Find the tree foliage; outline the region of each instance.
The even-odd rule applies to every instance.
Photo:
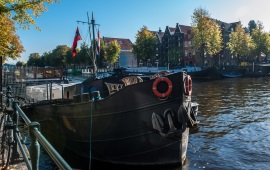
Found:
[[[37,55],[35,56],[30,57],[28,61],[27,62],[27,66],[33,66],[44,67],[44,62],[41,56]]]
[[[106,53],[105,58],[108,64],[112,64],[118,61],[118,59],[121,49],[116,40],[112,41],[111,41],[106,49]]]
[[[3,59],[3,64],[7,59],[8,57],[14,59],[20,57],[20,53],[24,52],[24,49],[20,41],[20,39],[18,35],[16,35],[16,30],[15,26],[14,21],[10,20],[6,15],[0,15],[0,56],[3,56],[2,61]]]
[[[259,21],[258,20],[256,28],[254,28],[252,33],[251,35],[253,40],[255,44],[255,48],[254,51],[255,55],[259,58],[261,55],[261,53],[268,54],[270,53],[270,39],[269,34],[263,31],[264,28],[262,23]]]
[[[194,8],[193,15],[191,17],[192,21],[191,26],[193,27],[197,27],[201,20],[201,19],[206,18],[210,18],[210,14],[209,13],[206,9],[200,8],[196,8],[195,10]]]
[[[254,20],[250,20],[248,24],[248,29],[251,36],[254,28],[255,29],[257,26],[256,22]]]
[[[87,42],[83,42],[80,47],[80,49],[76,57],[73,57],[75,63],[77,63],[77,64],[86,66],[87,65],[91,65],[91,59],[93,54],[89,51],[91,51],[91,46],[90,48],[88,44],[85,43]]]
[[[24,50],[19,37],[16,33],[16,29],[15,24],[19,24],[21,28],[25,29],[29,29],[32,24],[36,29],[41,30],[37,27],[33,18],[40,16],[42,12],[47,11],[47,8],[45,4],[49,4],[60,1],[56,0],[5,0],[1,0],[0,3],[0,55],[3,56],[3,63],[9,58],[16,59],[20,57],[20,55]]]
[[[195,49],[200,51],[201,56],[203,60],[203,65],[204,63],[204,53],[206,53],[210,55],[211,56],[216,54],[221,51],[222,47],[222,36],[220,27],[216,22],[210,18],[210,15],[207,10],[200,8],[194,10],[192,18],[192,34],[193,38],[192,41],[193,46]]]
[[[67,62],[66,64],[66,56],[69,50],[70,52],[71,48],[66,45],[58,45],[52,52],[49,57],[50,57],[50,66],[66,66]]]
[[[6,16],[20,24],[20,26],[24,29],[29,29],[30,23],[34,26],[38,29],[39,29],[36,25],[35,21],[34,21],[33,17],[38,17],[40,16],[42,12],[44,12],[48,10],[45,4],[51,4],[57,2],[59,2],[59,0],[1,0],[0,3],[0,15],[2,16]]]
[[[105,43],[103,39],[100,39],[100,53],[98,57],[97,58],[97,63],[98,67],[105,67],[106,63],[107,63],[105,58],[106,52],[106,47]]]
[[[18,61],[16,64],[17,67],[21,67],[26,65],[27,64],[21,61]]]
[[[155,35],[151,32],[150,32],[146,26],[143,26],[140,30],[136,35],[136,41],[134,45],[133,43],[132,50],[132,51],[137,59],[146,62],[149,58],[152,62],[153,61],[155,60],[155,56],[157,43],[157,39]]]
[[[230,49],[231,53],[235,55],[236,56],[247,56],[251,53],[254,48],[254,44],[251,37],[248,33],[246,33],[244,28],[240,25],[242,24],[237,24],[236,28],[235,29],[229,36],[229,41],[227,44],[227,48]]]

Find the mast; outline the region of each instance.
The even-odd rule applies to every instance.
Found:
[[[93,46],[93,51],[92,49],[93,53],[93,63],[94,75],[98,74],[97,73],[96,58],[96,53],[97,55],[96,49],[95,36],[95,32],[94,28],[95,24],[94,15],[92,11],[92,21],[91,19],[92,26],[93,36],[93,40],[94,42],[92,48]],[[88,22],[89,20],[89,15],[88,17]]]
[[[91,47],[92,53],[93,59],[92,57],[93,71],[94,75],[98,74],[97,73],[96,57],[97,53],[96,50],[95,35],[95,25],[99,25],[100,24],[95,24],[94,15],[92,11],[92,18],[91,23],[89,17],[88,13],[87,11],[87,16],[88,20],[87,22],[81,21],[77,21],[79,24],[79,22],[84,24],[84,23],[88,24],[88,30],[90,37],[90,42],[93,43]],[[92,29],[93,39],[91,40],[91,26],[92,24]]]

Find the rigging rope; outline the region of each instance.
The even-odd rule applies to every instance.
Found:
[[[88,24],[88,28],[87,26],[86,31],[84,29],[80,29],[83,31],[81,31],[81,35],[83,35],[84,39],[83,37],[83,42],[85,42],[88,48],[86,48],[87,55],[88,55],[92,62],[93,62],[93,57],[91,57],[91,53],[90,48],[94,48],[92,47],[92,43],[91,38],[92,40],[91,33],[91,26],[90,28]],[[83,24],[84,26],[84,23]]]
[[[91,170],[91,166],[92,162],[91,163],[92,155],[92,151],[91,153],[92,147],[91,149],[92,145],[92,120],[93,108],[94,106],[93,105],[95,101],[95,100],[96,99],[92,98],[91,106],[90,119],[90,137],[89,148],[90,146],[89,153],[89,170]]]

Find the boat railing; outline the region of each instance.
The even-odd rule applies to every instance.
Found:
[[[30,120],[22,110],[20,107],[19,103],[15,98],[11,96],[11,87],[8,85],[7,90],[5,97],[6,97],[6,104],[3,115],[1,118],[1,126],[3,123],[3,127],[2,144],[3,146],[3,139],[9,140],[8,141],[9,148],[8,150],[7,165],[9,162],[10,156],[11,154],[11,158],[18,158],[18,150],[17,146],[18,146],[28,169],[35,169],[33,170],[39,169],[40,143],[55,163],[60,169],[65,169],[70,170],[72,169],[69,165],[40,132],[40,124],[37,122],[31,122]],[[30,140],[30,144],[29,151],[21,141],[20,136],[18,125],[19,125],[19,116],[23,119],[25,123],[28,127],[28,132]],[[26,153],[30,153],[30,160],[28,154]],[[5,134],[9,135],[6,138]],[[9,142],[11,138],[12,142]],[[11,144],[14,147],[10,147]],[[3,132],[6,130],[7,132]]]

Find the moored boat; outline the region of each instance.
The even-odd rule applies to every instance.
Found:
[[[134,165],[173,165],[171,164],[183,165],[186,158],[189,134],[189,128],[196,125],[196,119],[197,105],[192,104],[191,100],[192,88],[192,78],[184,71],[172,73],[165,71],[142,75],[133,72],[128,74],[124,73],[122,69],[115,70],[116,74],[105,74],[101,76],[97,76],[96,57],[96,53],[94,49],[93,56],[93,75],[83,82],[79,93],[73,93],[76,89],[73,91],[64,91],[62,95],[63,99],[53,99],[43,101],[22,107],[22,110],[27,114],[31,121],[36,121],[40,123],[41,132],[64,158],[68,158],[86,160],[82,163],[70,162],[73,168],[85,168],[93,160],[115,164]],[[72,99],[66,98],[67,94],[74,94]],[[92,26],[94,27],[93,13],[92,15]]]
[[[195,117],[196,111],[191,105],[192,80],[185,72],[179,72],[159,77],[153,77],[148,80],[142,79],[138,76],[132,76],[119,79],[117,84],[115,82],[118,76],[113,77],[106,77],[102,79],[93,79],[90,83],[89,93],[83,93],[79,95],[74,95],[73,99],[57,100],[45,101],[27,106],[22,108],[27,114],[32,121],[38,121],[41,126],[41,131],[57,150],[61,154],[65,153],[64,157],[70,155],[83,158],[86,160],[95,160],[112,163],[130,165],[161,165],[176,164],[181,165],[185,162],[188,143],[189,130],[196,122]]]
[[[223,77],[230,78],[236,78],[244,76],[240,73],[238,72],[237,72],[225,72],[221,74]]]

